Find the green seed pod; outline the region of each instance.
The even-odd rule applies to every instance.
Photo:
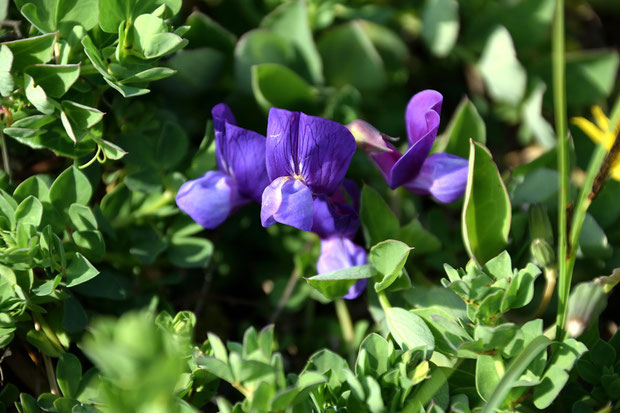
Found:
[[[570,337],[578,337],[585,331],[592,321],[597,319],[607,305],[607,298],[603,288],[599,283],[593,281],[581,283],[574,287],[569,299],[566,322],[566,330]]]

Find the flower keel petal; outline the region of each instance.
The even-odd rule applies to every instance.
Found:
[[[310,231],[312,227],[313,217],[313,203],[312,192],[304,183],[299,180],[288,177],[279,177],[266,187],[263,193],[262,198],[261,219],[263,227],[267,227],[272,225],[277,222],[297,228],[304,231]]]

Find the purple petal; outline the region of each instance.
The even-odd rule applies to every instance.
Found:
[[[388,147],[389,151],[378,153],[371,154],[370,156],[373,161],[377,166],[388,184],[389,186],[391,179],[391,173],[392,169],[396,163],[402,156],[398,150],[390,143],[386,143],[387,148]]]
[[[321,240],[321,253],[317,262],[317,270],[319,274],[326,273],[358,265],[363,265],[367,263],[367,253],[363,248],[355,244],[349,239],[341,237],[333,237],[325,240]],[[354,285],[350,287],[349,292],[342,298],[349,299],[355,299],[361,294],[366,286],[368,279],[358,280]]]
[[[435,112],[430,111],[426,116],[430,124],[436,125],[432,129],[428,130],[425,135],[421,137],[411,145],[407,151],[397,160],[391,170],[388,182],[389,186],[394,189],[412,179],[414,179],[419,172],[433,145],[436,136],[439,123],[439,115]]]
[[[304,231],[310,231],[312,227],[313,217],[313,203],[312,192],[304,183],[299,180],[288,177],[279,177],[266,187],[263,193],[262,198],[261,219],[263,227],[267,227],[272,225],[276,222],[292,226]]]
[[[405,188],[419,195],[431,195],[440,202],[445,203],[453,202],[460,198],[464,194],[466,187],[468,171],[468,160],[448,153],[437,153],[426,159],[417,177],[404,185]]]
[[[266,156],[267,170],[270,178],[274,179],[281,176],[301,177],[311,189],[313,193],[330,195],[340,186],[356,148],[354,136],[343,126],[336,122],[318,117],[309,116],[299,112],[291,112],[283,109],[271,108],[268,119]]]
[[[263,191],[270,182],[267,173],[265,163],[265,149],[266,141],[265,137],[255,132],[247,130],[231,124],[226,123],[225,144],[228,149],[228,162],[230,174],[234,177],[237,182],[239,192],[245,196],[254,200],[257,202],[261,202]]]
[[[435,129],[435,134],[439,124],[439,116],[441,109],[443,98],[439,92],[432,90],[424,90],[414,95],[409,102],[406,110],[405,119],[409,143],[413,145],[418,141],[427,135],[429,131]],[[428,116],[429,113],[433,113],[437,116]],[[432,137],[433,141],[435,136]]]
[[[179,190],[176,197],[176,202],[179,208],[186,213],[199,224],[205,228],[212,229],[216,227],[226,220],[230,213],[248,201],[239,194],[235,180],[229,176],[219,171],[209,171],[202,177],[184,183]]]
[[[343,298],[348,300],[352,300],[357,298],[362,294],[366,287],[368,282],[368,279],[362,279],[358,281],[354,284],[354,285],[350,287],[348,292],[347,294],[343,296]]]
[[[314,201],[314,205],[313,222],[311,231],[315,233],[322,239],[336,236],[353,237],[359,228],[359,217],[355,209],[343,202],[334,201],[324,196],[318,196]]]
[[[229,165],[229,154],[227,142],[225,135],[226,133],[226,123],[236,125],[236,120],[229,106],[223,103],[220,103],[213,107],[211,113],[212,112],[214,132],[216,144],[216,161],[220,170],[229,174],[230,176]]]

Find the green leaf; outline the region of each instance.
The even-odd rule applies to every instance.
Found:
[[[513,360],[498,384],[482,409],[482,413],[495,413],[503,402],[514,384],[524,372],[528,366],[551,342],[546,336],[540,336],[535,339]]]
[[[74,229],[79,231],[92,230],[97,230],[97,222],[95,217],[90,208],[87,206],[75,203],[70,206],[68,212],[69,219]]]
[[[438,251],[441,247],[441,241],[433,234],[424,228],[417,218],[411,221],[406,225],[400,228],[397,239],[415,248],[416,254],[425,254]]]
[[[41,32],[48,33],[59,31],[63,38],[68,37],[77,21],[87,32],[97,25],[98,18],[97,7],[97,0],[16,0],[15,2],[24,16]]]
[[[72,165],[60,174],[53,183],[50,189],[50,199],[53,205],[60,211],[66,210],[74,203],[86,205],[92,196],[92,187],[87,177],[78,169]]]
[[[479,143],[470,141],[470,148],[468,177],[462,212],[462,233],[465,246],[470,256],[480,263],[484,263],[504,250],[507,244],[511,218],[511,207],[508,195],[503,181],[488,149]]]
[[[469,154],[470,138],[485,145],[486,141],[486,127],[484,122],[473,103],[466,96],[459,104],[443,135],[443,139],[448,140],[444,151],[450,153],[466,158]]]
[[[66,93],[79,77],[80,69],[80,65],[76,64],[70,65],[59,65],[40,64],[30,66],[25,69],[25,73],[31,76],[37,84],[43,88],[47,95],[56,98],[60,98]]]
[[[12,73],[22,72],[25,67],[34,64],[46,63],[52,59],[53,48],[56,38],[56,34],[52,33],[4,43],[3,44],[11,50],[13,56]]]
[[[189,40],[189,47],[193,49],[198,48],[212,48],[230,55],[233,51],[237,40],[236,36],[207,15],[195,9],[186,20],[186,24],[190,26],[190,30],[185,33],[184,37]]]
[[[99,271],[83,256],[79,253],[76,252],[65,273],[67,287],[72,287],[85,282],[93,278],[99,274]]]
[[[48,98],[46,93],[40,85],[35,85],[33,78],[26,74],[24,75],[25,83],[25,93],[27,98],[30,102],[36,109],[42,113],[49,115],[53,114],[55,109],[55,105],[53,101]]]
[[[15,83],[13,78],[10,72],[13,64],[13,54],[9,48],[5,45],[3,43],[0,47],[0,93],[3,97],[7,97],[11,94],[15,87]]]
[[[530,303],[534,294],[534,282],[541,273],[540,269],[529,262],[526,268],[522,269],[512,278],[504,296],[501,308],[502,313],[511,309],[520,308]]]
[[[411,248],[406,244],[400,241],[391,240],[387,240],[379,243],[371,248],[369,255],[369,263],[379,272],[378,277],[374,278],[378,280],[375,285],[375,290],[378,292],[382,291],[389,287],[398,277],[401,273],[409,255]]]
[[[140,96],[146,94],[150,92],[150,90],[145,88],[130,86],[114,81],[108,78],[104,77],[105,82],[109,84],[112,88],[118,91],[123,97],[127,98]]]
[[[271,107],[286,108],[292,110],[299,110],[308,111],[316,99],[317,91],[312,87],[302,78],[294,72],[286,67],[278,64],[266,63],[252,66],[252,88],[254,96],[261,107],[267,112]]]
[[[171,12],[172,17],[179,12],[183,0],[99,0],[99,25],[104,32],[111,33],[118,33],[119,26],[124,21],[134,21],[138,16],[155,11],[159,7],[164,4]]]
[[[457,40],[459,28],[458,3],[454,0],[426,0],[424,8],[422,12],[422,37],[433,54],[440,57],[444,57],[448,55],[454,46]]]
[[[325,32],[318,41],[318,48],[324,64],[324,72],[328,83],[333,86],[338,87],[350,84],[362,91],[369,90],[379,90],[383,88],[387,80],[383,62],[379,54],[363,29],[360,21],[352,21],[333,28]],[[348,57],[344,60],[342,56]]]
[[[36,399],[30,395],[25,393],[21,393],[20,396],[20,402],[22,410],[23,411],[19,413],[40,413],[40,410],[38,406],[37,407]]]
[[[186,45],[188,42],[176,34],[168,32],[166,23],[160,18],[150,14],[142,14],[137,17],[133,24],[134,42],[132,52],[140,54],[147,59],[154,59],[159,58],[178,50]]]
[[[48,280],[33,288],[32,291],[35,295],[40,296],[47,296],[53,293],[60,283],[62,279],[62,277],[60,274],[50,280]]]
[[[317,275],[306,279],[309,285],[317,290],[328,299],[332,300],[343,297],[348,292],[350,287],[358,281],[362,279],[367,279],[377,275],[376,269],[369,265],[362,265],[350,267],[324,274]]]
[[[609,259],[612,255],[612,248],[609,244],[606,234],[590,214],[586,214],[579,240],[579,246],[584,255],[587,257],[598,259]]]
[[[275,9],[262,20],[260,26],[269,29],[273,32],[285,37],[297,48],[304,61],[306,70],[313,84],[318,85],[323,84],[323,70],[321,58],[314,43],[305,1],[296,0],[282,4]]]
[[[553,129],[542,114],[543,97],[546,90],[546,86],[542,81],[538,81],[535,88],[525,100],[523,104],[521,113],[524,123],[538,143],[549,149],[555,146],[556,140]]]
[[[73,141],[78,141],[85,135],[88,130],[102,120],[104,113],[97,109],[80,104],[72,101],[64,100],[62,104],[63,111],[61,115],[64,115],[63,122],[65,129]]]
[[[85,53],[97,71],[106,79],[114,79],[114,77],[108,72],[107,65],[99,50],[95,45],[89,36],[85,36],[81,41]]]
[[[391,354],[390,347],[386,339],[375,333],[372,333],[367,336],[361,344],[359,349],[360,353],[364,351],[365,353],[363,365],[360,364],[360,358],[358,355],[358,363],[356,366],[356,372],[360,375],[371,375],[374,377],[379,377],[388,370],[390,356]]]
[[[479,69],[486,86],[489,94],[494,100],[515,106],[520,102],[523,97],[525,92],[527,75],[525,70],[517,59],[516,53],[511,36],[507,29],[503,26],[499,26],[491,33],[478,64]]]
[[[403,350],[416,350],[421,349],[428,359],[433,351],[435,342],[432,334],[428,327],[420,317],[413,313],[402,308],[394,307],[388,307],[385,310],[387,324],[391,335]]]
[[[96,230],[86,230],[84,231],[76,231],[72,233],[73,240],[78,250],[91,260],[91,261],[98,262],[102,260],[105,254],[105,243],[101,232]]]
[[[595,103],[610,96],[615,83],[615,79],[619,64],[619,59],[618,52],[612,49],[603,49],[594,51],[580,51],[572,53],[568,53],[566,57],[566,93],[567,105],[572,108],[587,106]]]
[[[141,83],[150,82],[166,78],[175,74],[177,71],[173,69],[165,67],[153,67],[137,73],[123,79],[119,82],[123,84],[130,83]]]
[[[481,354],[477,358],[476,363],[475,382],[477,391],[481,398],[486,401],[490,397],[500,380],[500,377],[503,373],[503,363],[500,356],[496,361],[493,356]],[[501,371],[498,371],[496,362],[502,365]]]
[[[82,375],[82,367],[78,358],[70,353],[63,353],[59,359],[56,368],[56,376],[60,389],[62,392],[63,396],[70,398],[76,398]]]
[[[374,245],[382,241],[390,238],[394,238],[398,235],[399,227],[398,220],[387,204],[379,194],[374,189],[367,185],[363,186],[361,197],[360,219],[367,246]]]
[[[69,333],[79,333],[83,331],[88,324],[88,317],[82,305],[74,296],[71,296],[63,301],[63,312],[62,327]]]
[[[15,221],[17,222],[30,224],[36,227],[41,223],[43,212],[43,205],[38,199],[31,195],[26,198],[18,207],[15,212]]]
[[[105,155],[107,159],[117,160],[123,158],[128,153],[117,145],[111,142],[104,140],[98,140],[97,142],[101,148]]]
[[[167,251],[167,255],[171,263],[176,266],[184,268],[201,268],[206,266],[210,260],[213,250],[213,245],[209,240],[201,238],[188,237],[186,238],[174,238],[170,241],[170,245]]]
[[[189,140],[186,133],[179,124],[171,122],[166,122],[161,129],[154,156],[155,161],[160,168],[165,169],[171,169],[180,163],[184,158],[187,152],[189,144]]]
[[[277,63],[292,68],[296,60],[296,51],[294,47],[285,37],[264,29],[255,29],[244,34],[238,41],[234,51],[235,65],[234,65],[237,82],[240,89],[248,93],[252,92],[251,75],[251,66],[263,63]]]
[[[33,330],[35,329],[27,331],[26,338],[29,343],[35,347],[40,350],[45,354],[52,357],[60,357],[61,351],[55,347],[41,330]],[[35,413],[40,413],[38,407]]]

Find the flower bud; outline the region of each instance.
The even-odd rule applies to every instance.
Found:
[[[394,139],[385,134],[382,133],[369,123],[359,119],[352,122],[346,126],[354,137],[360,149],[369,154],[385,152],[392,150],[386,144],[385,140],[394,140]]]
[[[533,239],[530,245],[530,252],[533,260],[535,264],[542,268],[547,268],[552,267],[555,263],[555,253],[553,249],[545,239],[537,238]]]
[[[581,283],[574,287],[569,299],[567,313],[566,324],[565,328],[570,337],[578,337],[587,329],[591,322],[597,319],[607,305],[607,299],[603,287],[597,282],[592,281],[590,282]]]
[[[530,235],[533,240],[537,239],[541,239],[547,242],[547,244],[552,245],[554,240],[552,226],[544,206],[536,204],[529,207],[529,223]]]

